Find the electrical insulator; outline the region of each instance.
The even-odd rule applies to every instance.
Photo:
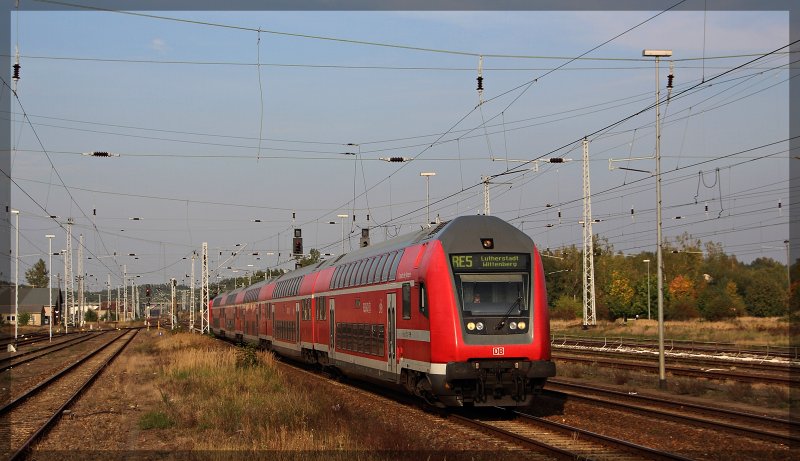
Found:
[[[562,158],[550,158],[549,161],[551,163],[563,163],[564,161],[564,159]]]
[[[478,76],[477,79],[477,89],[478,91],[482,91],[483,89],[483,78],[482,76]]]
[[[404,162],[405,159],[402,157],[390,157],[390,162]]]
[[[20,64],[16,63],[13,66],[13,80],[18,81],[20,78],[20,71],[21,67]]]
[[[670,73],[668,76],[668,82],[667,87],[668,89],[672,89],[673,87],[673,81],[674,75]]]

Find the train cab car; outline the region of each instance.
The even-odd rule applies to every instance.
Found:
[[[487,216],[464,216],[412,234],[405,235],[297,270],[258,285],[218,296],[212,304],[219,318],[212,320],[213,332],[265,345],[279,354],[336,369],[340,373],[402,387],[440,406],[528,406],[549,377],[556,375],[550,354],[548,309],[541,260],[530,237],[499,218]]]

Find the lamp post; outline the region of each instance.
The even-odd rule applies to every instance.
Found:
[[[647,264],[647,296],[648,316],[648,320],[652,319],[651,318],[651,308],[650,303],[651,305],[650,286],[650,259],[646,259],[642,261]]]
[[[791,286],[790,265],[790,255],[789,246],[790,242],[787,238],[784,242],[786,249],[787,272],[787,283],[790,296],[791,294]]]
[[[52,343],[52,325],[54,320],[53,311],[54,310],[52,300],[52,247],[52,240],[56,235],[49,234],[45,236],[49,241],[49,254],[48,277],[48,281],[49,303],[50,309],[49,332],[49,339]]]
[[[426,181],[426,225],[430,225],[429,201],[429,180],[431,176],[435,176],[437,174],[434,172],[421,172],[419,176],[425,177]]]
[[[664,329],[663,306],[663,275],[662,236],[662,210],[661,187],[660,164],[660,97],[659,66],[660,58],[672,56],[672,50],[655,50],[645,49],[641,54],[645,57],[655,57],[656,108],[656,123],[655,127],[656,145],[655,151],[656,169],[656,189],[657,211],[657,278],[658,312],[659,364],[659,387],[666,390],[665,358],[664,353]]]
[[[350,216],[346,214],[338,214],[337,217],[341,218],[341,253],[339,254],[344,254],[344,236],[343,227],[344,219],[348,218]]]
[[[13,210],[12,208],[11,213],[15,215],[16,219],[15,230],[16,237],[15,242],[15,323],[14,321],[15,326],[14,330],[15,346],[16,348],[18,333],[18,325],[19,321],[18,310],[18,274],[19,252],[19,210]]]

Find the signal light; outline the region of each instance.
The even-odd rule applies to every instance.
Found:
[[[296,256],[301,256],[303,253],[303,246],[302,237],[297,237],[293,238],[293,255]]]

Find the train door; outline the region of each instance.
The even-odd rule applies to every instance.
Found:
[[[397,362],[396,357],[396,293],[387,293],[387,336],[388,342],[387,359],[388,365],[387,370],[391,373],[396,373]]]
[[[335,299],[331,298],[329,300],[329,350],[328,355],[330,359],[336,358],[335,357]]]
[[[295,342],[300,345],[300,302],[296,302],[295,305]]]

